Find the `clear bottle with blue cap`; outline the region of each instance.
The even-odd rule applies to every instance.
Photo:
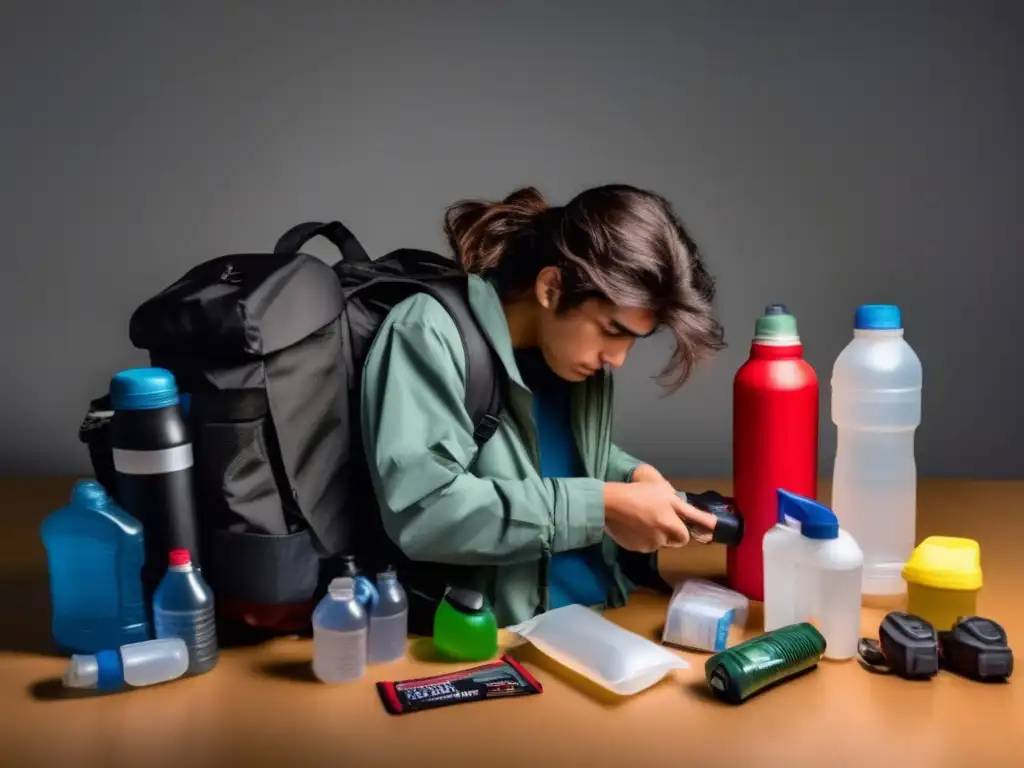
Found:
[[[163,638],[123,645],[117,648],[101,650],[94,654],[78,654],[72,655],[62,679],[65,687],[110,692],[129,687],[135,688],[159,684],[180,678],[185,674],[189,664],[189,653],[185,642],[179,638]]]
[[[864,560],[863,552],[853,536],[841,528],[833,511],[814,500],[778,489],[778,523],[763,537],[764,587],[764,628],[766,632],[803,622],[812,622],[824,636],[826,644],[825,657],[838,660],[853,658],[856,654],[860,631],[862,569]]]
[[[872,595],[900,595],[906,589],[901,570],[915,546],[917,473],[915,455],[915,434],[921,420],[922,363],[905,338],[900,308],[894,305],[874,304],[858,307],[854,319],[854,337],[834,361],[831,382],[831,418],[837,429],[837,446],[833,471],[832,508],[844,527],[856,538],[864,553],[862,593]]]

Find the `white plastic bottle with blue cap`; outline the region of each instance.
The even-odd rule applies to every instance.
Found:
[[[180,678],[185,674],[189,664],[189,654],[185,642],[179,638],[165,638],[123,645],[115,649],[105,649],[93,654],[73,654],[63,676],[63,683],[66,688],[89,689],[110,692],[129,687],[135,688],[159,684]]]
[[[856,310],[854,337],[838,356],[833,368],[831,383],[831,418],[837,429],[837,447],[833,473],[832,508],[843,525],[856,539],[864,552],[863,593],[870,595],[899,595],[906,589],[901,572],[915,545],[917,475],[914,440],[921,418],[922,366],[917,354],[905,340],[900,309],[892,305],[863,305]]]
[[[777,493],[779,523],[767,532],[763,540],[764,586],[764,630],[769,631],[801,622],[812,622],[826,639],[825,658],[848,659],[856,656],[860,630],[862,569],[864,560],[862,551],[854,537],[840,527],[836,515],[829,509],[816,501],[779,489]]]

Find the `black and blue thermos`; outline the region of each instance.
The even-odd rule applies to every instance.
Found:
[[[111,410],[110,435],[116,487],[116,499],[123,508],[142,523],[146,557],[143,573],[143,582],[147,599],[151,597],[166,569],[168,553],[175,549],[188,549],[194,565],[199,566],[199,549],[196,508],[193,485],[193,448],[175,377],[170,371],[160,368],[137,368],[120,371],[112,378],[109,391]]]

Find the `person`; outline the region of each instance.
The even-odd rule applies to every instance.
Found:
[[[710,526],[709,515],[687,504],[658,470],[623,451],[612,442],[613,376],[637,341],[663,329],[671,335],[675,348],[659,379],[670,392],[683,385],[698,362],[724,347],[722,328],[713,315],[714,283],[695,244],[663,196],[627,185],[606,185],[583,191],[564,206],[550,206],[534,187],[518,190],[500,202],[466,200],[447,208],[444,227],[451,249],[469,278],[469,306],[496,352],[508,382],[505,417],[494,436],[477,452],[464,402],[466,362],[458,328],[444,308],[428,294],[415,294],[394,307],[378,331],[365,360],[361,396],[361,426],[368,467],[385,532],[420,577],[432,566],[437,588],[457,583],[484,592],[502,627],[572,602],[595,607],[619,607],[637,585],[623,573],[622,555],[683,546],[691,539],[685,521]]]

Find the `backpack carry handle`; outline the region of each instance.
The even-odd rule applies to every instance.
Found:
[[[345,262],[355,262],[370,263],[370,258],[353,233],[339,221],[330,222],[306,222],[293,226],[280,237],[274,247],[274,254],[296,254],[309,241],[318,236],[324,237],[337,247]]]

